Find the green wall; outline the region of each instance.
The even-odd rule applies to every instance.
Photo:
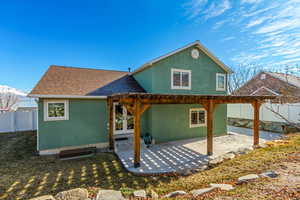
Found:
[[[164,59],[154,64],[150,67],[134,75],[135,78],[147,92],[152,93],[185,94],[207,94],[226,95],[227,91],[216,91],[216,73],[227,73],[210,58],[200,50],[200,55],[198,59],[193,59],[191,56],[191,50],[196,47],[194,46],[180,52]],[[158,143],[175,140],[206,136],[206,127],[189,128],[189,108],[201,107],[198,105],[176,105],[152,105],[148,111],[143,114],[147,120],[142,125],[142,132],[150,132]],[[191,90],[175,89],[171,89],[171,68],[184,69],[192,70],[191,79]],[[226,134],[227,109],[226,105],[219,105],[216,109],[214,115],[214,135]]]
[[[201,108],[200,105],[174,104],[169,104],[167,105],[152,105],[148,112],[144,113],[149,118],[147,128],[145,131],[151,133],[157,144],[158,143],[172,141],[176,140],[192,138],[199,137],[206,137],[206,126],[190,128],[189,123],[189,108]],[[222,135],[226,134],[226,124],[227,118],[226,114],[227,110],[227,105],[218,105],[214,113],[214,127],[213,131],[215,136],[218,135]]]
[[[216,73],[225,73],[225,71],[206,55],[200,51],[200,55],[198,59],[193,59],[190,54],[194,46],[164,59],[154,64],[150,67],[134,75],[135,78],[147,92],[152,93],[185,94],[219,94],[226,95],[227,91],[216,91]],[[39,150],[43,150],[71,146],[99,143],[108,141],[107,119],[107,113],[106,100],[93,100],[75,99],[69,100],[69,120],[61,121],[49,121],[45,122],[43,118],[43,98],[39,103]],[[206,127],[189,128],[189,109],[199,107],[199,105],[153,105],[142,115],[142,134],[148,132],[152,134],[157,143],[197,137],[206,136]],[[171,68],[184,69],[188,69],[192,71],[192,90],[175,90],[171,89]],[[227,111],[225,105],[219,105],[216,109],[214,115],[214,135],[220,135],[226,133],[226,123]]]
[[[83,100],[75,99],[69,100],[69,120],[49,121],[44,121],[44,116],[43,99],[40,100],[38,104],[39,110],[38,116],[39,140],[39,150],[44,150],[57,148],[71,146],[76,146],[90,144],[100,143],[108,141],[107,118],[107,111],[106,100]]]
[[[200,55],[198,59],[193,59],[191,56],[191,50],[196,47],[191,47],[171,56],[164,59],[154,64],[150,67],[136,74],[134,74],[134,78],[138,81],[145,90],[150,93],[166,93],[173,94],[171,93],[179,94],[177,93],[186,94],[227,94],[227,91],[216,91],[216,73],[227,73],[210,58],[200,50]],[[191,78],[192,82],[191,86],[192,86],[191,90],[175,89],[171,89],[171,68],[183,69],[187,69],[192,71]]]

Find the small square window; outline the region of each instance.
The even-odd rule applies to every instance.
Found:
[[[68,101],[66,100],[46,100],[44,103],[44,120],[47,121],[64,120],[68,120],[69,115],[68,110]]]
[[[192,108],[194,109],[190,109],[190,128],[205,126],[206,126],[206,113],[205,109],[201,108]]]
[[[225,91],[226,89],[226,74],[217,73],[216,76],[216,90],[219,91]]]
[[[175,69],[171,69],[171,89],[191,89],[191,70]]]

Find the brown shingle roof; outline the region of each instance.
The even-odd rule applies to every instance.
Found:
[[[60,66],[52,65],[33,89],[29,95],[76,95],[85,96],[99,88],[100,88],[115,80],[116,80],[128,74],[128,72],[120,71],[104,70],[96,69],[80,68]]]

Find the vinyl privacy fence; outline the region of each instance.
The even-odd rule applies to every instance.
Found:
[[[275,122],[285,122],[284,120],[277,115],[272,112],[269,108],[270,108],[279,113],[287,119],[292,122],[296,123],[300,123],[300,103],[294,104],[274,104],[266,103],[261,106],[260,111],[260,120],[264,121]],[[253,119],[253,109],[251,105],[249,104],[228,104],[227,111],[227,116],[232,118]]]
[[[37,110],[35,109],[36,110],[24,111],[8,112],[4,113],[0,113],[0,133],[9,132],[23,131],[27,131],[36,130],[37,128]]]

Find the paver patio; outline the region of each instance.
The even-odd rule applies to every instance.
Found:
[[[137,168],[133,168],[133,141],[131,137],[127,140],[117,141],[115,145],[117,154],[125,168],[131,172],[138,174],[145,174],[168,173],[179,171],[181,170],[198,168],[208,163],[212,159],[231,151],[236,151],[240,148],[252,147],[253,143],[253,138],[251,129],[233,127],[229,126],[228,129],[228,135],[214,137],[213,145],[214,143],[213,156],[206,156],[206,138],[197,138],[159,144],[154,145],[148,148],[141,141],[141,166]],[[280,134],[270,132],[260,131],[260,143],[280,138]]]

